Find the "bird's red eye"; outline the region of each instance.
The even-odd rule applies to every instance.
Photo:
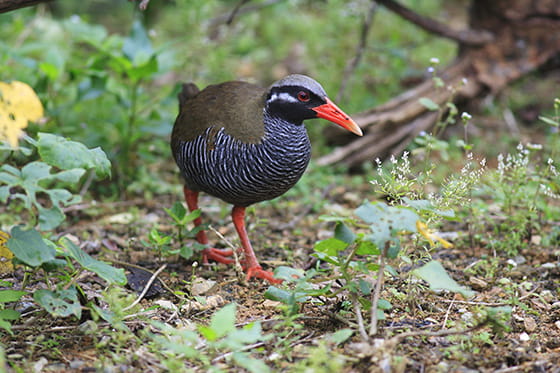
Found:
[[[304,91],[300,91],[297,96],[298,100],[302,102],[308,102],[310,99],[310,97],[308,93]]]

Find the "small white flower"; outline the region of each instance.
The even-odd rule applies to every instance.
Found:
[[[435,69],[432,67],[428,67],[427,70],[427,72],[431,74],[435,72]]]
[[[435,65],[440,63],[440,61],[437,57],[433,57],[430,59],[430,63]]]
[[[472,119],[472,115],[468,114],[470,113],[464,112],[461,114],[461,118],[463,121],[467,121],[471,119]]]

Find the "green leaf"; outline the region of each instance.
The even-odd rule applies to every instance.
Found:
[[[14,226],[11,231],[11,236],[7,243],[7,246],[17,259],[32,267],[36,267],[55,258],[56,253],[54,249],[46,245],[41,236],[34,228],[26,231],[22,230],[19,226]]]
[[[336,224],[334,236],[335,238],[348,244],[352,244],[355,240],[357,235],[353,233],[344,223],[340,222]]]
[[[95,273],[111,284],[115,284],[122,285],[126,284],[127,280],[123,269],[117,269],[106,263],[95,259],[78,247],[67,238],[63,237],[59,242],[66,250],[69,255],[74,259],[83,267]]]
[[[236,351],[232,354],[233,359],[238,366],[245,369],[251,373],[267,373],[271,371],[269,367],[261,360],[252,357],[248,354],[244,352]]]
[[[5,203],[6,203],[10,195],[10,186],[1,186],[0,189],[0,202]],[[0,181],[2,181],[1,179]]]
[[[164,209],[168,214],[176,223],[180,223],[185,216],[187,211],[183,204],[181,202],[177,201],[172,205],[171,209],[165,208]]]
[[[363,241],[360,241],[356,250],[356,254],[359,255],[377,255],[381,254],[379,249],[373,242],[365,240],[361,240]]]
[[[155,55],[148,35],[141,21],[135,20],[133,24],[131,33],[129,37],[125,38],[122,51],[127,58],[135,63],[135,65],[141,64]]]
[[[81,318],[81,306],[78,300],[76,288],[73,286],[68,289],[60,289],[53,291],[42,289],[36,290],[33,296],[34,300],[53,316],[58,317],[66,317],[74,314],[77,318]]]
[[[236,313],[236,303],[230,303],[225,306],[214,314],[211,319],[209,327],[216,333],[217,338],[220,338],[224,336],[235,329]]]
[[[85,172],[85,170],[80,168],[75,168],[77,169],[72,169],[59,172],[53,175],[57,180],[72,184],[74,184],[78,183]]]
[[[7,320],[17,320],[21,315],[18,311],[11,309],[2,309],[4,310],[0,310],[0,319]]]
[[[278,266],[274,271],[274,276],[275,278],[284,280],[289,282],[293,282],[305,276],[305,271],[302,269],[298,269],[286,266]]]
[[[418,214],[411,209],[403,206],[389,206],[381,202],[373,202],[375,203],[366,202],[355,210],[356,215],[370,225],[372,233],[366,237],[379,248],[384,248],[388,242],[392,242],[392,246],[398,246],[398,239],[397,235],[402,232],[417,232],[416,223],[419,219]]]
[[[219,337],[217,331],[207,326],[202,325],[198,325],[197,329],[203,338],[211,342],[216,341]]]
[[[13,335],[12,328],[11,330],[12,324],[8,321],[13,321],[18,319],[21,316],[20,313],[14,310],[10,309],[3,309],[5,310],[0,310],[0,327],[8,332],[12,335]]]
[[[549,125],[556,127],[560,126],[560,122],[544,116],[539,116],[538,118],[542,121]]]
[[[438,261],[431,261],[423,266],[412,271],[412,274],[421,279],[427,282],[432,290],[446,290],[459,293],[466,298],[474,297],[474,292],[468,288],[460,285],[454,280],[449,275],[443,266]]]
[[[324,240],[320,241],[315,244],[314,249],[317,252],[321,252],[331,256],[336,256],[338,252],[343,250],[349,247],[347,243],[336,238],[329,238]]]
[[[381,310],[389,310],[392,308],[392,304],[388,301],[384,299],[379,299],[377,304],[377,308]]]
[[[345,342],[354,334],[354,330],[347,328],[343,329],[341,329],[327,336],[328,340],[336,345],[339,345]]]
[[[283,304],[292,305],[299,302],[305,302],[309,298],[305,292],[297,292],[281,289],[275,286],[269,286],[264,295],[265,298],[283,303]]]
[[[111,175],[111,165],[106,155],[100,148],[88,149],[84,144],[68,140],[60,136],[47,133],[38,133],[37,149],[42,159],[49,164],[57,167],[63,170],[80,169],[94,169],[95,173],[98,178],[103,178]]]
[[[435,111],[439,110],[439,107],[435,102],[428,98],[424,97],[423,97],[418,100],[420,104],[426,108],[431,111]]]
[[[26,294],[26,292],[24,291],[8,290],[0,290],[0,303],[5,303],[18,301],[22,296]]]
[[[39,228],[42,230],[51,230],[57,227],[64,221],[65,217],[64,213],[59,206],[55,205],[49,209],[38,206],[39,216]]]

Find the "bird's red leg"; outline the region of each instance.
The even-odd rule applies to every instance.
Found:
[[[222,250],[214,248],[205,248],[202,252],[202,259],[204,264],[208,264],[208,260],[210,259],[221,263],[230,264],[234,262],[234,260],[227,257],[233,255],[232,250]],[[184,194],[186,202],[188,207],[191,212],[198,209],[198,196],[199,192],[191,190],[184,186]],[[204,245],[208,245],[208,239],[205,230],[200,230],[196,236],[199,243]],[[199,217],[194,220],[195,227],[202,224],[202,219]]]
[[[273,273],[262,269],[257,260],[248,237],[245,227],[245,207],[238,206],[234,206],[232,210],[232,219],[237,232],[240,238],[244,253],[245,259],[244,263],[247,274],[247,281],[252,277],[260,278],[266,280],[270,283],[277,284],[283,281],[273,277]]]

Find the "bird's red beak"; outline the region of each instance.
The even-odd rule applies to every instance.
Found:
[[[359,136],[363,135],[361,128],[345,113],[332,102],[329,98],[325,97],[327,103],[316,107],[311,109],[316,112],[318,117],[325,119],[337,124],[346,129]]]

